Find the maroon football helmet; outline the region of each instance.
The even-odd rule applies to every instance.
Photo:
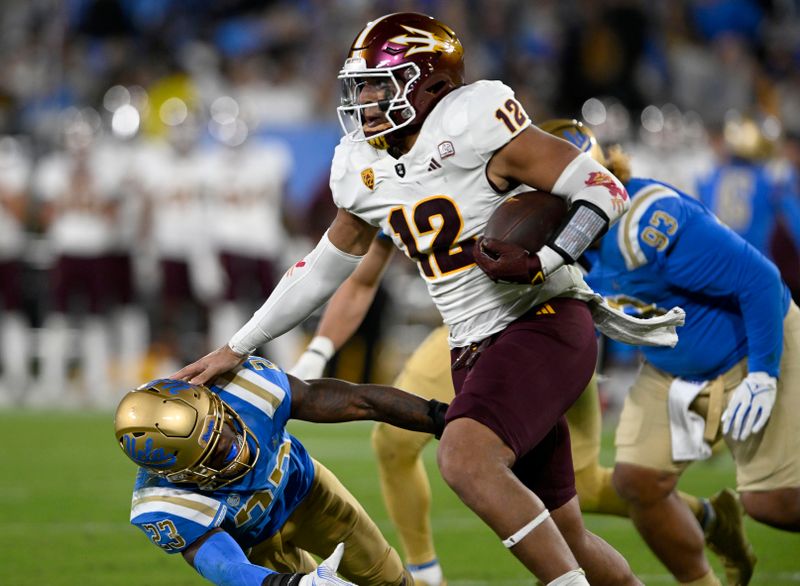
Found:
[[[417,13],[394,13],[382,17],[367,24],[354,41],[339,76],[342,83],[341,105],[337,109],[340,122],[345,132],[357,141],[369,140],[374,146],[385,149],[388,145],[384,136],[394,132],[393,138],[418,128],[438,101],[452,90],[464,84],[464,66],[462,45],[451,28],[430,16]]]

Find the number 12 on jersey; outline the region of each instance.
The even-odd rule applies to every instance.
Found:
[[[463,226],[463,222],[459,209],[451,199],[445,196],[439,195],[421,201],[416,204],[412,213],[412,223],[420,237],[434,232],[429,252],[421,252],[416,238],[403,208],[396,208],[391,211],[389,217],[389,224],[405,246],[408,256],[416,260],[425,276],[431,279],[459,271],[474,265],[472,250],[476,238],[460,239]]]

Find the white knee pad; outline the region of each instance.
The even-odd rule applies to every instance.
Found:
[[[510,548],[514,546],[550,516],[550,513],[546,508],[530,522],[501,543],[507,548]]]
[[[547,586],[588,586],[589,584],[585,576],[585,573],[580,569],[573,570],[557,578],[546,585]]]

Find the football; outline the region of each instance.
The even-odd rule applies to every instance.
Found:
[[[547,242],[566,218],[568,207],[564,199],[543,191],[530,191],[517,194],[508,198],[493,212],[484,230],[484,236],[522,246],[529,252],[536,252]]]

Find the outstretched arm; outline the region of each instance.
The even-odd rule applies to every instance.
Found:
[[[410,430],[431,433],[439,437],[444,427],[444,416],[447,405],[434,400],[427,400],[420,397],[390,386],[367,384],[353,384],[337,379],[318,379],[303,381],[289,375],[292,393],[292,418],[321,423],[329,423],[359,420],[372,420],[379,421]]]
[[[367,250],[377,230],[359,218],[340,209],[332,225],[313,251],[287,271],[267,300],[253,316],[231,339],[229,343],[175,373],[170,377],[188,381],[193,384],[205,384],[220,374],[235,367],[257,347],[281,335],[301,322],[328,300],[341,283],[349,276]]]
[[[321,319],[315,335],[308,347],[295,364],[288,372],[296,377],[306,379],[321,377],[328,361],[353,335],[363,320],[375,296],[381,279],[390,261],[394,248],[392,242],[387,238],[379,236],[373,240],[367,253],[351,275],[342,284],[330,299]]]
[[[291,573],[278,573],[273,570],[251,563],[238,543],[224,530],[217,528],[211,530],[182,552],[185,559],[195,570],[212,583],[222,586],[356,586],[335,576],[343,554],[344,544],[339,544],[329,558],[323,561],[315,571],[309,574]]]

